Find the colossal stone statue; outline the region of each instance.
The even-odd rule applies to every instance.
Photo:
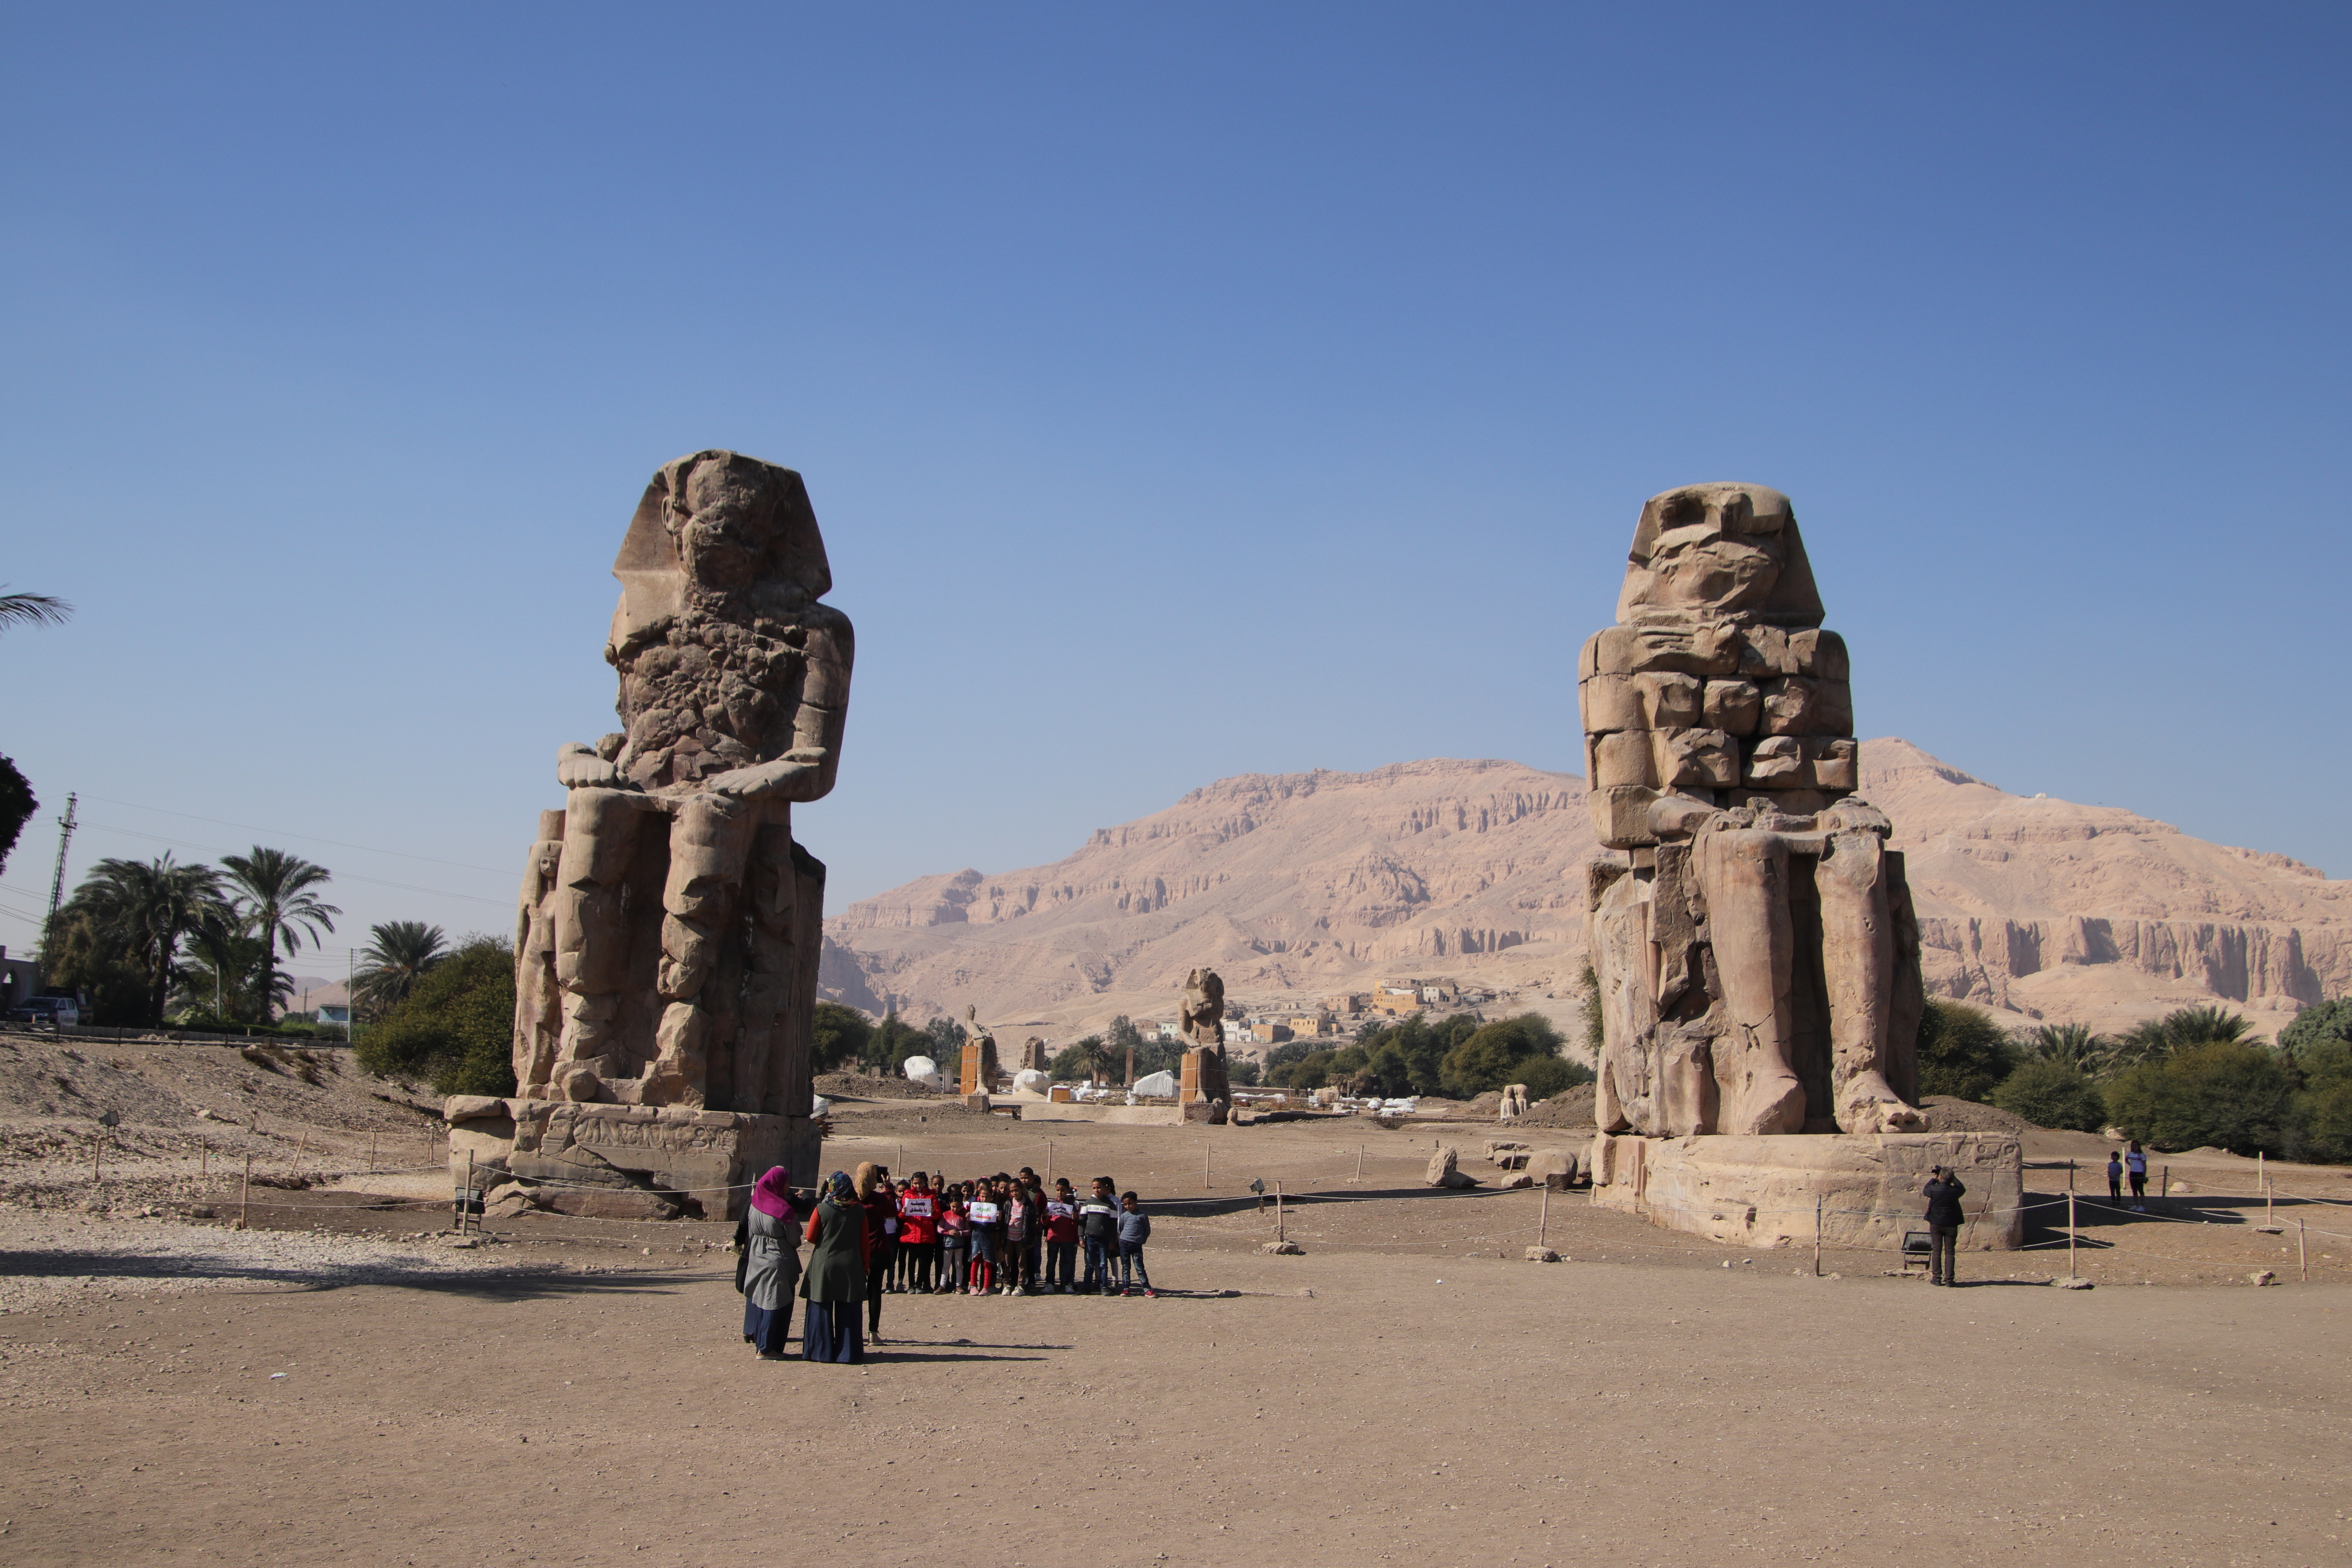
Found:
[[[1915,1040],[1923,1005],[1916,928],[1900,853],[1887,850],[1888,819],[1852,794],[1858,777],[1845,647],[1828,630],[1796,520],[1785,495],[1758,485],[1706,484],[1664,492],[1643,508],[1614,625],[1583,647],[1579,682],[1591,808],[1603,844],[1626,854],[1591,866],[1589,931],[1604,1017],[1596,1110],[1601,1131],[1658,1135],[1916,1131]]]
[[[703,1165],[780,1158],[805,1136],[824,868],[791,839],[791,806],[827,794],[838,765],[854,654],[849,620],[820,599],[832,586],[824,544],[800,475],[739,454],[713,449],[665,464],[645,490],[613,567],[623,589],[604,654],[618,673],[621,732],[561,749],[556,768],[566,806],[542,814],[517,910],[514,1134],[516,1173],[548,1147],[588,1146],[590,1124],[638,1125],[621,1108],[656,1108],[653,1131],[613,1137],[701,1149]],[[627,1164],[599,1145],[598,1159],[619,1170],[658,1171],[658,1164]],[[498,1119],[468,1102],[473,1120]],[[787,1159],[801,1180],[815,1173]]]
[[[1185,1120],[1200,1120],[1221,1124],[1226,1120],[1231,1094],[1222,1026],[1224,994],[1222,980],[1213,970],[1196,968],[1190,972],[1180,1007],[1180,1031],[1190,1044],[1182,1058],[1178,1099]]]

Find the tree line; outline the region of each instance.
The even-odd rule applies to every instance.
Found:
[[[1331,1087],[1351,1095],[1393,1098],[1427,1095],[1465,1100],[1515,1082],[1527,1085],[1531,1100],[1547,1099],[1594,1079],[1593,1070],[1561,1055],[1566,1042],[1549,1020],[1537,1012],[1489,1022],[1475,1012],[1460,1014],[1433,1023],[1418,1011],[1395,1024],[1369,1026],[1349,1045],[1328,1047],[1299,1040],[1276,1047],[1266,1058],[1266,1081],[1276,1087],[1305,1090]]]
[[[271,1026],[294,997],[296,984],[280,964],[333,932],[341,910],[321,896],[332,875],[327,868],[283,850],[256,845],[247,854],[222,856],[219,865],[178,862],[170,852],[150,861],[113,858],[99,861],[47,924],[40,957],[46,984],[89,997],[91,1022],[113,1026]],[[362,1021],[383,1021],[452,953],[442,929],[418,921],[376,923],[353,971],[353,1007]]]
[[[2159,1151],[2216,1146],[2234,1152],[2325,1162],[2352,1161],[2352,1000],[2327,1001],[2306,1009],[2269,1045],[2258,1038],[2247,1018],[2219,1006],[2181,1007],[2110,1037],[2078,1025],[2048,1025],[2009,1033],[1980,1008],[1930,999],[1917,1038],[1921,1092],[1989,1102],[2044,1128],[2096,1131],[2111,1127]]]

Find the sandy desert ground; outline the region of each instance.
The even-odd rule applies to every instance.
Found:
[[[1864,1254],[1733,1253],[1555,1194],[1428,1191],[1415,1181],[1436,1139],[1475,1150],[1487,1128],[1304,1122],[1211,1131],[1044,1126],[923,1102],[844,1102],[827,1162],[1111,1175],[1153,1200],[1155,1298],[887,1298],[881,1343],[862,1369],[756,1362],[740,1341],[725,1225],[631,1225],[527,1216],[456,1247],[416,1111],[329,1061],[316,1086],[226,1054],[140,1046],[62,1058],[18,1042],[2,1067],[19,1077],[0,1149],[0,1552],[9,1563],[715,1563],[753,1556],[851,1563],[1533,1563],[1760,1561],[2337,1563],[2344,1559],[2352,1209],[2341,1171],[2282,1167],[2284,1234],[2263,1234],[2244,1161],[2176,1158],[2173,1213],[2139,1218],[2082,1208],[2084,1291],[2045,1289],[2063,1266],[2063,1232],[2034,1210],[2033,1250],[1967,1257],[1967,1289],[1932,1290]],[[2037,1134],[2028,1185],[2046,1197],[2099,1140]],[[232,1228],[245,1151],[266,1176],[304,1164],[310,1187],[253,1187],[247,1232]],[[236,1103],[188,1130],[155,1122],[171,1094]],[[1307,1256],[1262,1256],[1276,1222],[1253,1184],[1282,1182],[1285,1228]],[[145,1104],[149,1121],[101,1129],[58,1114],[65,1108]],[[1564,1263],[1523,1262],[1539,1224]],[[68,1083],[39,1115],[21,1092]],[[2294,1265],[2301,1219],[2311,1284]]]
[[[1554,1194],[1545,1237],[1568,1262],[1523,1262],[1546,1200],[1532,1192],[1436,1194],[1413,1183],[1434,1140],[1486,1131],[1335,1123],[1200,1131],[1027,1125],[915,1102],[846,1103],[827,1157],[971,1173],[1021,1166],[1114,1175],[1155,1201],[1154,1300],[887,1298],[881,1344],[863,1368],[756,1362],[740,1342],[725,1226],[603,1224],[543,1216],[495,1225],[484,1244],[451,1246],[437,1171],[346,1174],[325,1187],[258,1190],[251,1231],[233,1230],[234,1181],[201,1184],[165,1148],[93,1185],[69,1148],[40,1152],[15,1128],[0,1225],[0,1552],[9,1563],[1235,1563],[1706,1562],[2342,1563],[2352,1534],[2343,1484],[2352,1206],[2284,1204],[2284,1236],[2265,1236],[2236,1161],[2176,1160],[2196,1194],[2146,1219],[2085,1218],[2084,1292],[2046,1288],[2063,1236],[2037,1222],[2028,1253],[1969,1255],[1959,1291],[1885,1276],[1891,1258],[1844,1254],[1730,1253]],[[1280,1178],[1301,1258],[1262,1255],[1274,1223],[1247,1186]],[[324,1126],[331,1166],[351,1167],[366,1130]],[[2281,1186],[2352,1189],[2340,1172],[2290,1168]],[[2312,1282],[2294,1267],[2295,1219],[2306,1222]],[[2028,1186],[2063,1192],[2063,1169],[2041,1168]]]

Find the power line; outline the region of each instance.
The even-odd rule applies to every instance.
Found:
[[[407,852],[366,846],[271,827],[268,828],[102,797],[92,796],[93,801],[165,815],[277,837],[303,839],[365,852],[404,858],[438,865],[486,872],[501,876],[509,874],[507,870],[445,860]]]
[[[484,903],[503,908],[509,906],[512,900],[488,898],[444,889],[425,888],[345,872],[332,874],[341,879],[428,895]],[[176,847],[209,855],[234,853],[213,847],[200,846],[173,837],[93,822],[85,822],[81,826],[95,830],[138,837]]]

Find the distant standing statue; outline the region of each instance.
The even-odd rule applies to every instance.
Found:
[[[828,794],[838,764],[854,653],[850,621],[820,600],[832,585],[824,543],[800,475],[739,454],[713,449],[665,464],[646,489],[613,569],[624,588],[604,655],[618,673],[621,732],[561,748],[556,774],[568,792],[564,811],[544,814],[519,915],[516,1067],[520,1093],[572,1100],[805,1116],[824,868],[791,839],[791,806]]]
[[[1223,1049],[1223,986],[1221,978],[1212,970],[1195,968],[1190,973],[1180,1009],[1180,1032],[1193,1044]]]
[[[1666,491],[1644,505],[1631,550],[1616,623],[1585,643],[1579,675],[1591,809],[1601,840],[1623,854],[1591,864],[1589,930],[1604,1016],[1596,1108],[1600,1131],[1655,1135],[1916,1131],[1915,1040],[1924,1005],[1916,918],[1887,817],[1852,794],[1859,778],[1845,647],[1822,628],[1822,607],[1789,499],[1760,485],[1715,483]]]
[[[996,1043],[992,1033],[977,1022],[976,1005],[967,1005],[966,1043],[962,1046],[959,1083],[960,1092],[965,1096],[986,1096],[994,1089],[999,1068]]]
[[[1226,1121],[1231,1096],[1222,1025],[1224,995],[1222,979],[1212,970],[1196,968],[1190,973],[1180,1008],[1180,1030],[1189,1044],[1182,1059],[1178,1100],[1185,1119],[1221,1124]]]

